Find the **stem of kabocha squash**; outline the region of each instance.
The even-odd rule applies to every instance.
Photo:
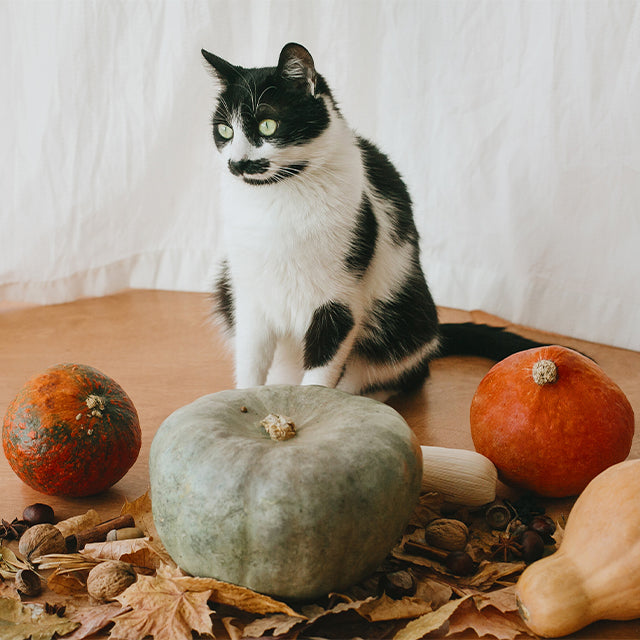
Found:
[[[275,414],[269,414],[260,423],[272,439],[276,441],[282,441],[290,439],[296,435],[296,430],[294,422],[288,417]]]

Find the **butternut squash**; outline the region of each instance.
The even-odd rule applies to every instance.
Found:
[[[578,498],[569,514],[563,539],[557,553],[531,564],[522,574],[517,584],[517,596],[522,617],[533,632],[543,637],[556,637],[570,634],[597,620],[628,620],[640,617],[640,459],[633,459],[611,466],[593,479]]]

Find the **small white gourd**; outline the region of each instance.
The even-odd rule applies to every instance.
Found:
[[[497,469],[488,458],[474,451],[434,446],[421,446],[423,461],[422,493],[436,492],[442,495],[446,502],[472,507],[481,506],[495,500],[498,477]]]

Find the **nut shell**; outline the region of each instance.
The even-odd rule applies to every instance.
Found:
[[[109,560],[101,563],[95,566],[89,573],[87,580],[87,590],[90,596],[98,600],[109,600],[116,597],[137,580],[137,575],[131,564],[117,560]]]
[[[428,523],[425,528],[425,540],[427,544],[449,551],[463,551],[467,544],[469,536],[469,531],[467,526],[461,521],[453,519],[443,518],[438,518]]]
[[[30,569],[21,569],[16,573],[15,580],[15,586],[18,592],[26,596],[30,597],[39,595],[42,590],[42,584],[39,575],[34,571]]]
[[[19,552],[29,560],[41,556],[54,553],[62,553],[66,552],[66,546],[65,539],[61,532],[54,526],[50,524],[43,523],[32,526],[21,536],[19,543]]]

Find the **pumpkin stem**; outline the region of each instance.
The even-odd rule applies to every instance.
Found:
[[[532,376],[535,383],[541,386],[550,383],[555,383],[558,377],[556,364],[553,361],[547,359],[541,360],[535,363],[532,368]]]
[[[270,414],[260,422],[271,438],[276,441],[282,441],[290,439],[296,435],[296,430],[294,422],[290,418],[275,414]]]
[[[90,411],[92,416],[97,417],[102,417],[102,412],[106,406],[106,400],[104,397],[92,394],[86,398],[85,402],[87,406]]]

